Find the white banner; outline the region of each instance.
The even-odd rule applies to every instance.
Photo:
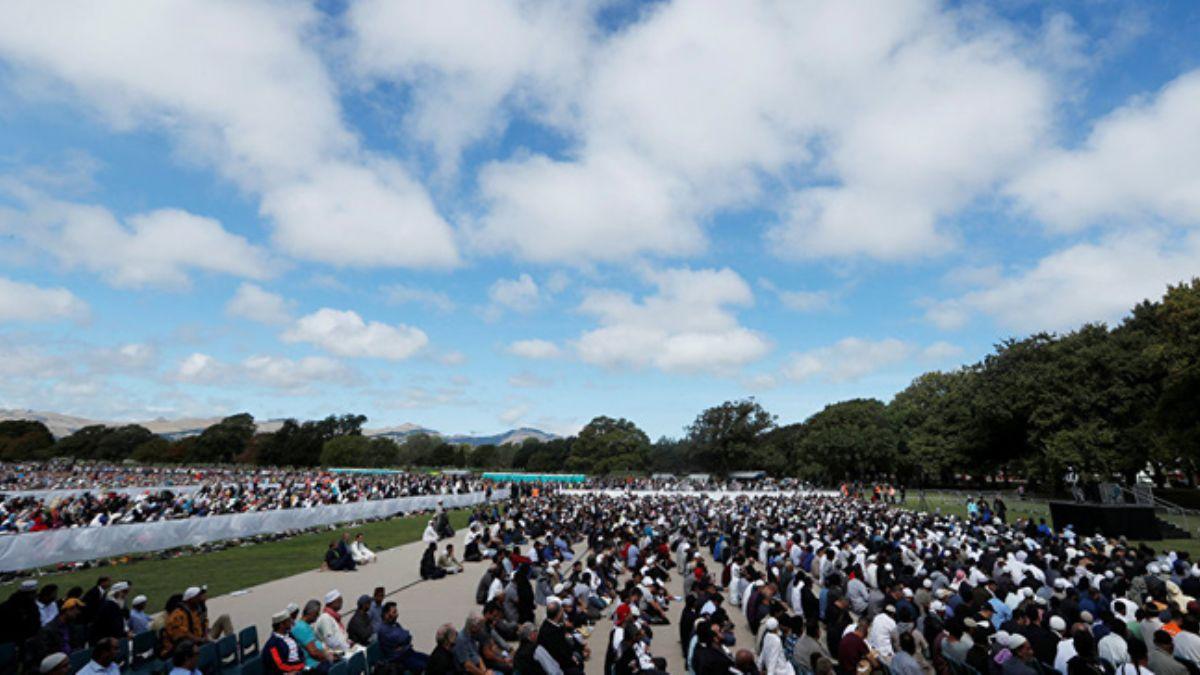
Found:
[[[840,493],[832,490],[763,490],[759,491],[747,490],[696,490],[692,491],[672,490],[640,489],[627,490],[623,489],[560,489],[559,494],[571,495],[602,494],[608,496],[650,496],[671,495],[704,497],[710,499],[729,499],[743,497],[787,497],[801,495],[813,495],[834,496]]]
[[[90,560],[129,553],[140,553],[257,535],[292,531],[356,520],[379,518],[435,508],[440,499],[448,509],[477,505],[485,501],[486,492],[473,492],[464,494],[431,495],[366,501],[301,509],[285,509],[200,517],[154,522],[64,529],[0,536],[0,571],[15,571],[59,563]],[[507,497],[508,490],[494,490],[493,500],[501,500]]]

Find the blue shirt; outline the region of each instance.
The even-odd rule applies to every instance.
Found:
[[[298,620],[292,628],[292,635],[301,647],[307,669],[319,666],[320,662],[314,658],[307,650],[309,644],[315,642],[318,647],[323,650],[324,645],[316,636],[311,626],[303,620]]]
[[[412,637],[410,633],[397,623],[384,623],[378,631],[379,644],[385,660],[396,660],[401,658],[411,649]],[[465,634],[460,634],[459,639],[466,638]]]

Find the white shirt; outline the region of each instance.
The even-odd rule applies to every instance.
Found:
[[[313,625],[314,634],[325,644],[328,649],[341,652],[349,649],[348,635],[332,616],[323,610]]]
[[[487,599],[488,602],[499,596],[503,593],[504,586],[500,579],[496,577],[492,582],[489,588]]]
[[[887,612],[881,612],[872,621],[866,641],[870,647],[879,653],[880,657],[886,661],[890,661],[894,653],[892,637],[897,631],[897,624]]]
[[[763,637],[762,649],[758,659],[758,665],[765,675],[795,675],[794,668],[784,653],[781,639],[777,633],[769,631]]]
[[[1072,639],[1065,639],[1058,642],[1054,666],[1055,670],[1066,675],[1068,662],[1077,655]]]
[[[1126,641],[1120,636],[1115,633],[1110,633],[1098,642],[1097,648],[1099,657],[1103,660],[1115,666],[1129,662],[1129,655]]]
[[[39,611],[41,625],[45,625],[52,621],[58,615],[59,611],[57,604],[53,601],[43,605],[40,601],[36,601]]]

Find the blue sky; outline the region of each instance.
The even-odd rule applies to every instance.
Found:
[[[1200,271],[1200,9],[1193,3],[1004,3],[584,2],[179,2],[147,4],[13,3],[0,10],[0,408],[33,408],[107,419],[203,416],[246,410],[262,418],[364,412],[373,427],[412,422],[451,432],[489,432],[522,424],[569,434],[597,414],[631,417],[653,436],[678,435],[703,407],[753,395],[785,422],[799,421],[831,402],[857,396],[888,398],[923,371],[974,362],[1004,337],[1120,319],[1129,307]]]

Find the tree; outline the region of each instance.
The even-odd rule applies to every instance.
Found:
[[[33,458],[52,447],[55,442],[53,435],[42,422],[29,420],[0,421],[0,460],[8,461]]]
[[[345,435],[331,438],[324,443],[321,456],[321,464],[330,467],[373,467],[378,468],[398,465],[399,447],[392,439],[382,437],[370,438],[359,435]]]
[[[138,425],[126,425],[118,427],[110,427],[103,425],[92,425],[82,428],[57,442],[52,451],[54,455],[86,459],[108,461],[120,461],[130,457],[139,446],[157,437],[147,429]]]
[[[216,462],[227,463],[244,452],[248,443],[257,430],[253,417],[246,412],[226,417],[219,422],[208,427],[199,435],[196,442],[190,449],[189,461],[200,462]]]
[[[730,401],[703,411],[686,430],[691,453],[690,461],[703,470],[723,476],[736,469],[760,469],[755,463],[771,460],[778,452],[766,444],[766,434],[774,428],[776,418],[752,399],[738,401]]]
[[[649,437],[631,421],[601,416],[595,418],[582,429],[572,444],[567,466],[567,470],[596,474],[604,474],[621,471],[642,471],[647,467],[650,444]]]
[[[931,479],[944,485],[952,483],[955,473],[968,465],[968,458],[978,442],[972,407],[972,389],[977,372],[971,368],[945,373],[935,371],[918,376],[907,388],[896,395],[887,407],[888,416],[898,435],[898,471],[906,483],[920,485]]]
[[[828,406],[805,421],[806,428],[798,449],[803,462],[809,467],[807,474],[817,473],[831,480],[852,479],[886,475],[896,467],[898,437],[883,403],[875,399],[853,399]]]

